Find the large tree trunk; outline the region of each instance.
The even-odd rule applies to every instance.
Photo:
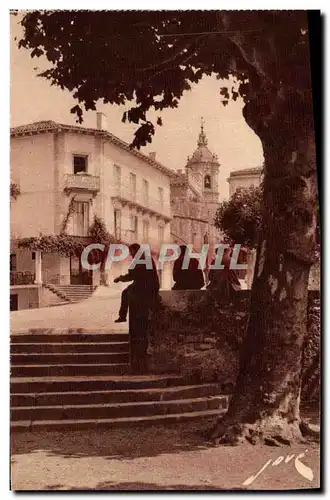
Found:
[[[302,371],[302,359],[307,321],[307,300],[309,271],[314,257],[316,220],[317,186],[314,135],[312,127],[301,126],[297,128],[281,127],[280,118],[284,121],[292,111],[291,98],[281,101],[282,108],[262,135],[259,127],[258,131],[263,141],[265,161],[264,196],[265,207],[263,229],[258,252],[251,295],[250,314],[246,335],[242,348],[239,373],[235,390],[227,414],[216,425],[210,434],[221,442],[249,441],[254,444],[261,439],[268,444],[288,443],[293,440],[302,439],[299,408]],[[293,115],[290,120],[292,126],[296,119]]]

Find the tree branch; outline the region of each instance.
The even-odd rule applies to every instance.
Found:
[[[264,79],[268,79],[267,73],[262,59],[261,61],[259,55],[257,51],[253,44],[249,43],[245,43],[245,39],[241,31],[236,30],[235,32],[229,30],[230,22],[230,13],[224,11],[217,14],[221,18],[223,26],[224,26],[228,33],[228,37],[233,44],[238,48],[242,56],[247,63],[254,68],[259,77],[261,77]]]

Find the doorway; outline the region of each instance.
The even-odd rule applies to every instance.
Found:
[[[89,270],[83,269],[80,258],[71,255],[70,260],[70,285],[93,285],[93,272]]]
[[[18,294],[10,294],[10,311],[17,311],[18,309]]]

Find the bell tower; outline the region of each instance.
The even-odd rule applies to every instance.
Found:
[[[192,183],[206,203],[218,203],[219,194],[218,191],[219,188],[218,183],[219,163],[216,155],[211,152],[208,147],[208,140],[204,128],[204,121],[201,117],[201,128],[197,142],[197,148],[191,157],[187,160],[186,171],[188,180]]]

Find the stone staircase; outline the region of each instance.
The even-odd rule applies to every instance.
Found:
[[[44,286],[54,293],[64,301],[71,303],[79,302],[90,297],[96,288],[95,286],[91,285],[57,285],[46,283]]]
[[[30,333],[11,336],[11,430],[18,431],[45,429],[66,429],[76,430],[86,428],[111,427],[141,424],[169,423],[174,421],[215,417],[225,410],[228,404],[228,397],[220,395],[218,385],[214,383],[191,385],[178,376],[172,375],[130,376],[129,355],[129,340],[127,334],[90,333]]]

